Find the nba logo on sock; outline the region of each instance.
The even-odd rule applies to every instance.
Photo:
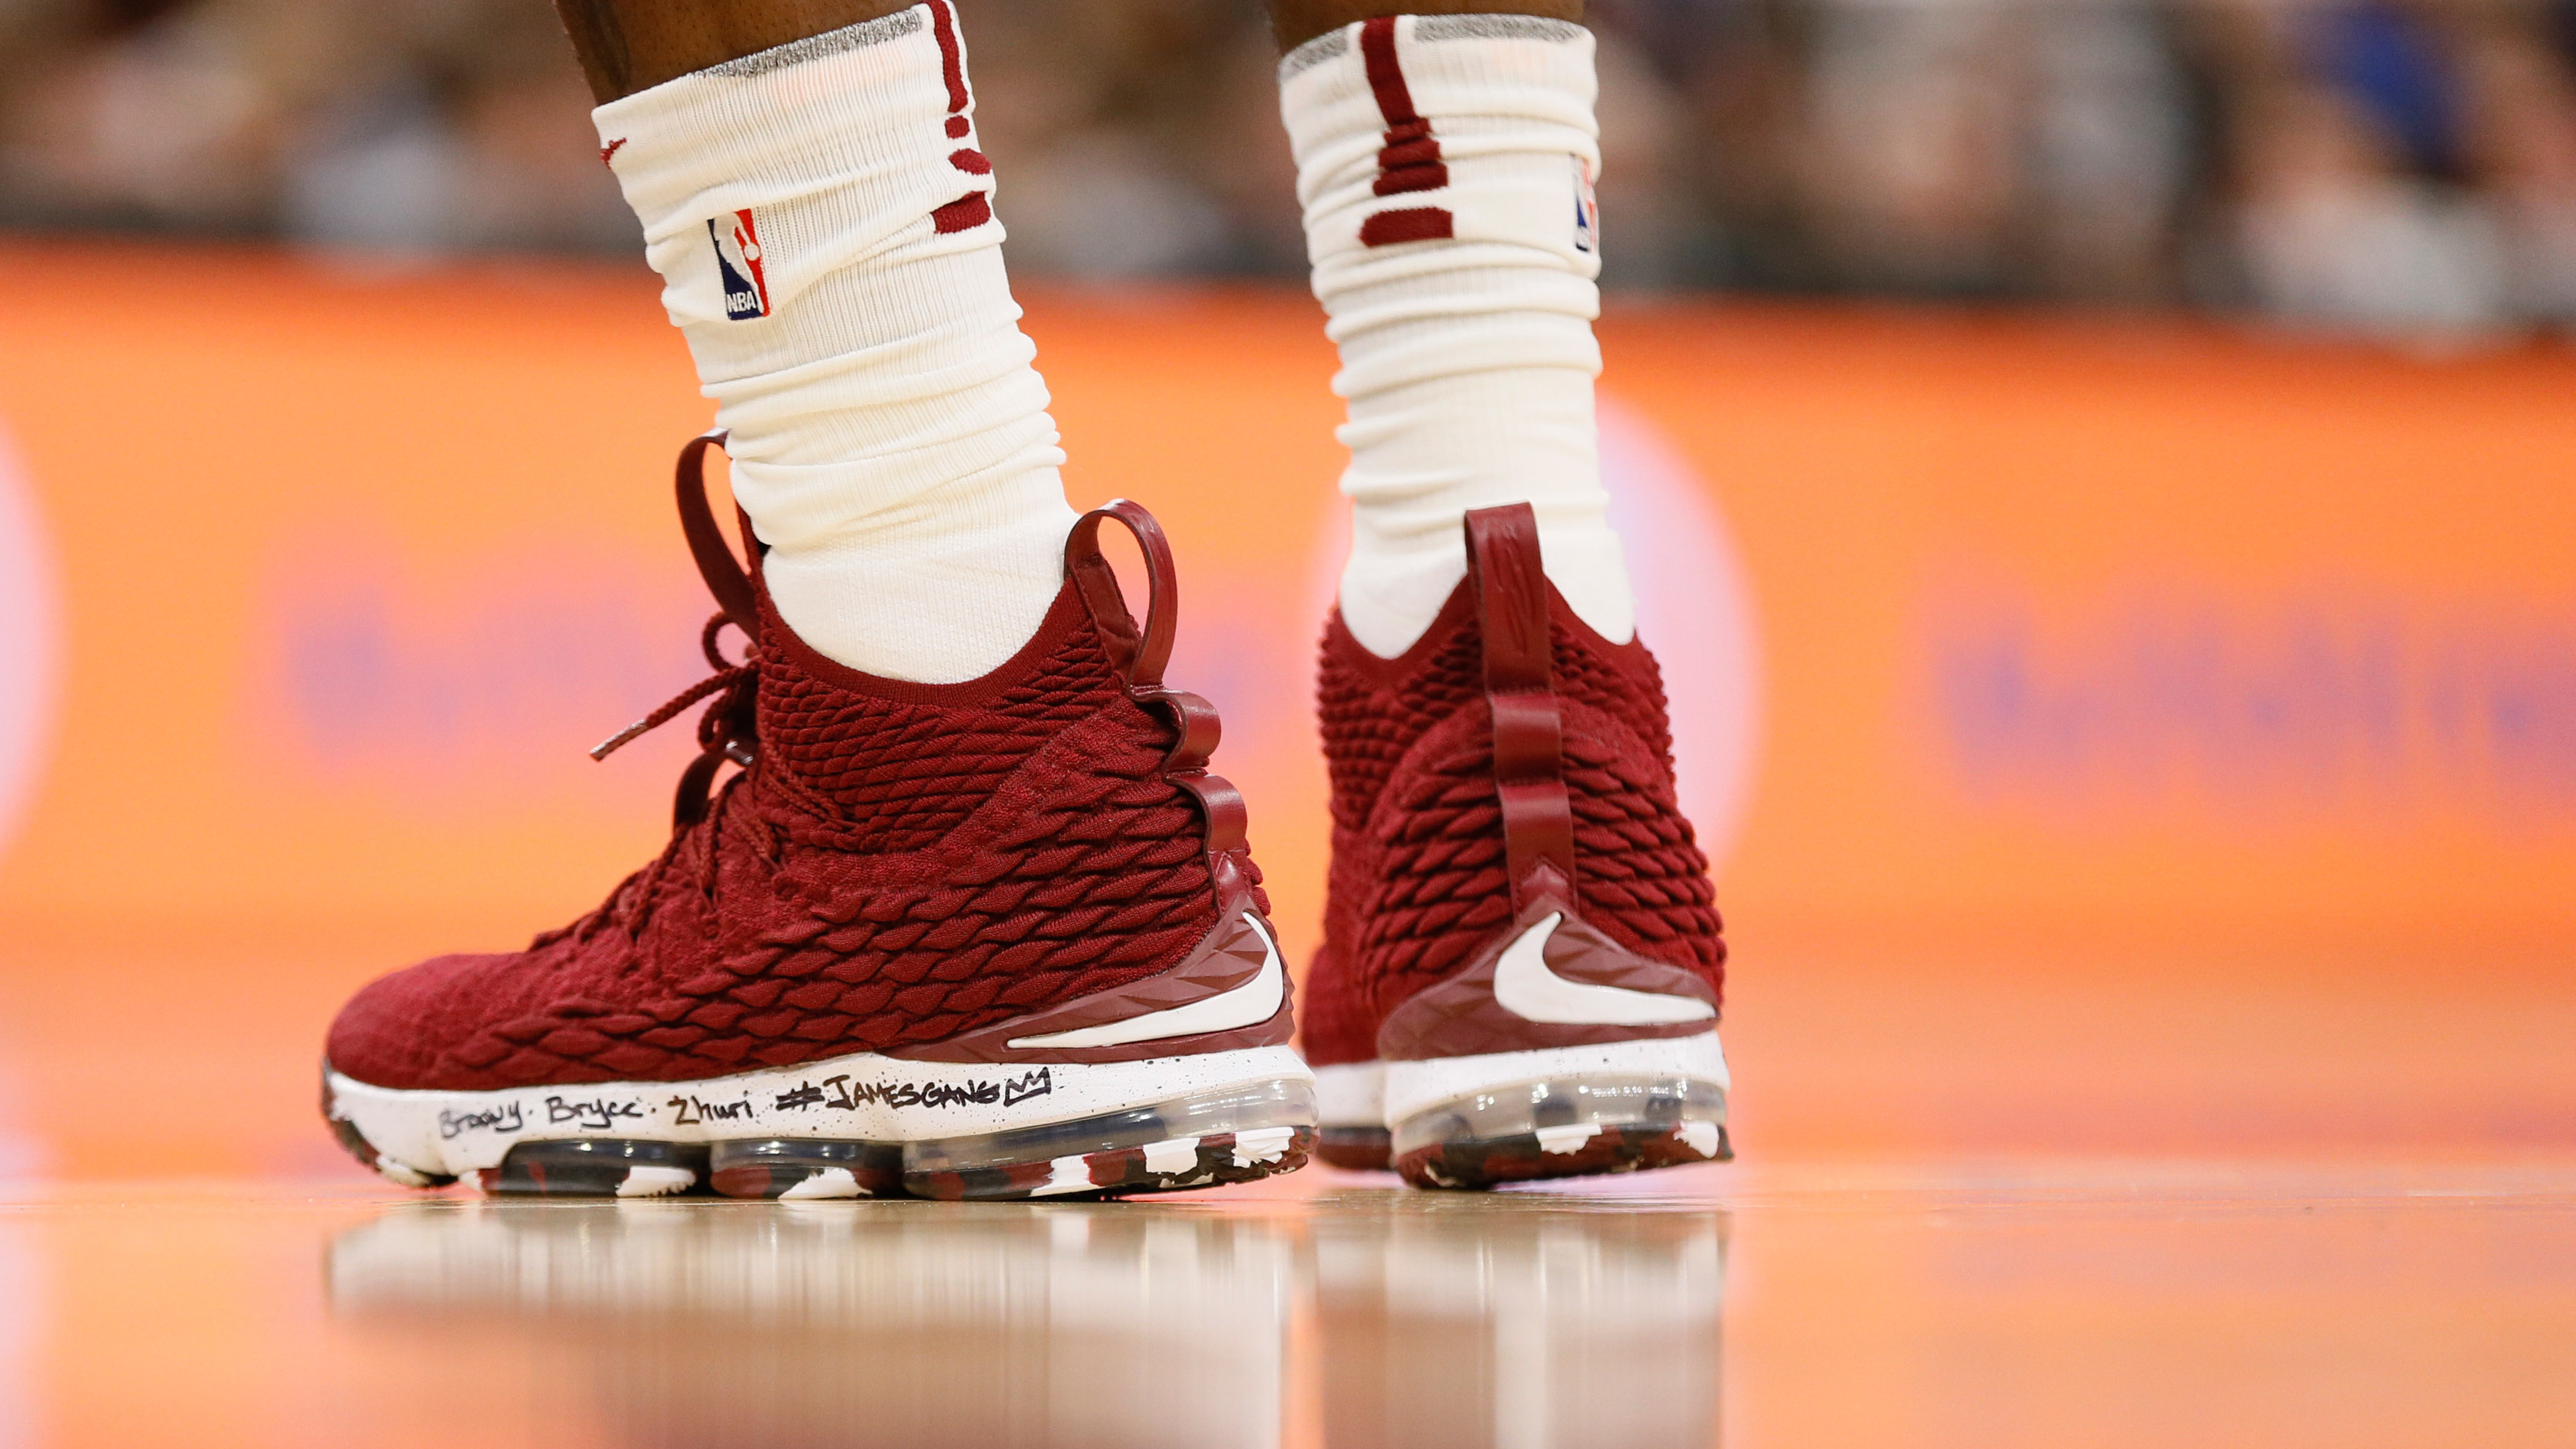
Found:
[[[725,314],[729,320],[752,320],[768,316],[771,310],[762,255],[752,208],[735,210],[729,218],[709,219],[707,226],[714,246],[724,298]]]
[[[1573,243],[1576,251],[1590,253],[1595,252],[1598,216],[1597,201],[1589,161],[1579,155],[1571,158],[1574,174],[1574,222]]]

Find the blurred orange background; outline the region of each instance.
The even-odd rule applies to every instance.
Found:
[[[1744,1151],[2524,1149],[2576,1141],[2576,362],[2562,349],[2415,355],[2177,320],[1696,303],[1617,306],[1603,324],[1608,466],[1676,701],[1685,792],[1712,849],[1737,955],[1727,1017]],[[27,502],[25,618],[1,619],[0,738],[31,741],[0,773],[1,1167],[70,1174],[341,1170],[311,1108],[322,1025],[360,980],[435,950],[503,946],[586,908],[660,844],[684,729],[593,765],[583,750],[696,678],[695,625],[709,610],[670,515],[670,456],[712,416],[640,266],[526,261],[353,269],[274,252],[24,239],[0,244],[0,446]],[[1216,699],[1288,942],[1302,960],[1319,919],[1325,812],[1306,701],[1312,642],[1338,559],[1336,402],[1317,308],[1294,290],[1036,291],[1029,315],[1070,453],[1076,503],[1129,494],[1156,510],[1181,551],[1183,642],[1175,679]]]

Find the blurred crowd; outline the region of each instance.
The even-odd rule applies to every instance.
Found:
[[[2252,310],[2315,325],[2411,332],[2490,332],[2576,323],[2576,0],[1591,0],[1601,47],[1606,281],[1617,286],[2165,303]],[[586,93],[546,0],[0,0],[0,225],[277,236],[312,244],[411,250],[629,248],[635,231],[595,153]],[[1300,274],[1302,255],[1266,27],[1257,0],[964,0],[987,149],[998,161],[1015,271],[1087,277]]]

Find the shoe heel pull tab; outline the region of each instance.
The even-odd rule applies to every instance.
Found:
[[[716,522],[706,491],[704,461],[707,450],[724,446],[729,430],[718,428],[690,440],[681,451],[676,471],[677,500],[685,536],[701,575],[726,617],[751,641],[759,638],[756,594],[748,574]],[[746,546],[751,546],[749,530],[745,528]]]
[[[1068,535],[1065,557],[1068,576],[1074,580],[1101,634],[1114,666],[1140,696],[1160,690],[1174,641],[1178,605],[1176,571],[1168,539],[1153,516],[1141,505],[1122,497],[1082,515]],[[1138,627],[1098,539],[1103,519],[1116,519],[1135,537],[1147,567],[1149,594],[1143,627]]]
[[[1213,704],[1197,694],[1167,688],[1162,682],[1175,639],[1178,601],[1176,570],[1168,538],[1147,509],[1131,500],[1115,499],[1081,516],[1068,536],[1065,555],[1067,573],[1080,591],[1111,661],[1138,703],[1163,714],[1175,730],[1175,741],[1164,762],[1163,776],[1192,795],[1202,808],[1211,875],[1221,907],[1231,909],[1255,884],[1247,864],[1248,811],[1241,795],[1227,780],[1206,771],[1221,736],[1221,722]],[[1103,519],[1115,519],[1135,537],[1147,567],[1149,593],[1143,626],[1138,626],[1098,538]]]
[[[1170,773],[1200,770],[1210,762],[1222,732],[1216,709],[1201,696],[1164,687],[1163,678],[1176,636],[1177,596],[1176,570],[1168,540],[1151,514],[1136,502],[1117,498],[1080,518],[1068,537],[1065,563],[1102,635],[1106,652],[1138,702],[1167,709],[1179,734],[1165,767]],[[1136,537],[1148,568],[1149,595],[1144,626],[1137,626],[1115,574],[1099,544],[1100,522],[1114,517]]]
[[[1494,773],[1506,844],[1507,868],[1516,915],[1544,895],[1574,905],[1576,870],[1570,798],[1563,777],[1561,704],[1553,690],[1549,592],[1534,509],[1522,503],[1467,512],[1463,521],[1469,574],[1478,608],[1483,681],[1493,721]]]

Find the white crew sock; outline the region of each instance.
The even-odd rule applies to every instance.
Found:
[[[1333,386],[1348,402],[1349,421],[1338,434],[1353,456],[1340,486],[1354,502],[1352,547],[1339,592],[1345,626],[1370,651],[1391,658],[1415,642],[1466,573],[1460,520],[1467,510],[1520,501],[1535,506],[1548,575],[1583,621],[1614,642],[1632,637],[1634,605],[1621,547],[1607,523],[1591,391],[1601,363],[1590,324],[1598,312],[1598,239],[1591,184],[1599,166],[1592,36],[1569,22],[1514,15],[1461,15],[1361,21],[1296,48],[1281,63],[1282,108],[1296,159],[1313,279],[1343,364]]]
[[[959,682],[990,672],[1029,639],[1061,588],[1063,541],[1073,519],[1057,475],[1064,458],[999,255],[1004,232],[989,210],[993,180],[975,139],[963,47],[948,0],[929,3],[681,77],[596,109],[603,152],[644,227],[648,257],[730,439],[733,491],[766,544],[765,579],[782,619],[825,656],[878,675],[921,682]]]

